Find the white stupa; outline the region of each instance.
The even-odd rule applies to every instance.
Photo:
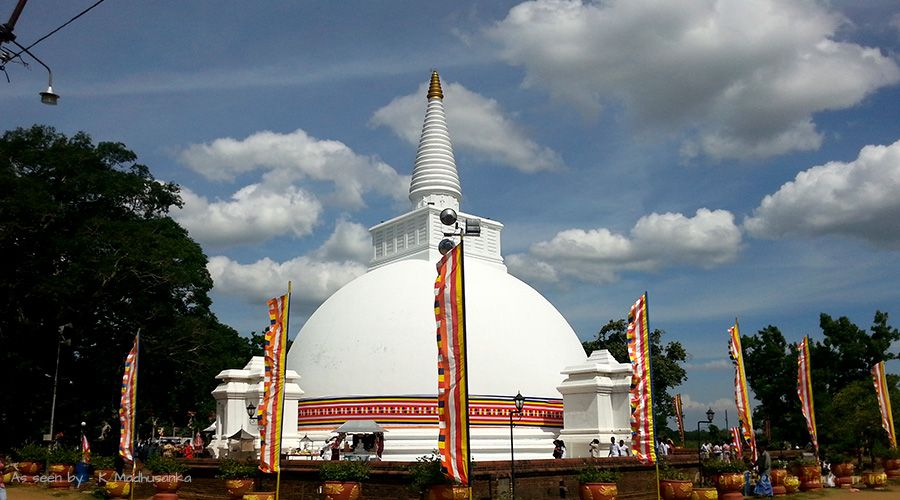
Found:
[[[298,435],[306,435],[321,443],[337,426],[351,419],[375,420],[387,429],[384,460],[412,460],[437,448],[437,416],[436,411],[437,371],[433,290],[439,244],[446,229],[437,216],[447,206],[458,211],[462,194],[443,107],[443,96],[438,74],[433,72],[427,96],[428,104],[410,187],[412,211],[372,227],[373,257],[367,273],[348,283],[324,302],[301,328],[288,355],[288,368],[300,374],[303,392],[298,409]],[[516,417],[516,459],[548,458],[563,424],[562,397],[557,388],[563,380],[562,369],[585,362],[586,356],[574,331],[554,306],[532,288],[508,273],[501,254],[500,222],[460,212],[460,220],[477,219],[481,222],[481,236],[466,238],[465,288],[467,311],[471,439],[474,461],[509,459],[509,409],[514,408],[512,398],[519,390],[526,398],[523,417]]]

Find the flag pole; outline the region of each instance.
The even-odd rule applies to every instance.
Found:
[[[656,447],[657,440],[656,431],[656,422],[654,412],[654,406],[656,403],[656,399],[654,391],[653,378],[652,343],[649,325],[649,300],[648,293],[645,289],[644,296],[644,304],[647,329],[649,381],[650,391],[652,401],[650,410],[651,424],[651,432],[653,441],[652,446]],[[659,478],[659,458],[658,455],[654,461],[655,466],[657,499],[660,499]]]
[[[463,235],[460,235],[460,257],[459,262],[461,278],[462,292],[462,327],[463,349],[462,356],[465,361],[464,366],[465,373],[464,378],[465,382],[464,386],[466,403],[465,414],[466,438],[466,446],[467,474],[469,481],[467,492],[469,500],[472,500],[472,483],[474,478],[472,474],[471,461],[470,431],[469,424],[469,393],[468,384],[467,327],[465,275],[464,259],[465,251],[463,244]]]
[[[281,397],[279,421],[278,438],[279,444],[278,455],[276,458],[278,465],[276,473],[276,485],[275,500],[280,500],[280,494],[281,450],[283,430],[283,421],[285,394],[286,371],[284,359],[289,329],[290,303],[292,288],[292,281],[288,280],[288,290],[285,307],[286,309],[283,328],[284,332],[285,344],[281,351],[279,366],[282,373],[279,378],[282,382],[281,393]]]
[[[130,500],[134,500],[134,496],[135,490],[134,481],[136,473],[136,460],[134,454],[134,430],[136,417],[137,397],[138,369],[140,365],[139,362],[140,341],[139,343],[140,329],[139,327],[136,334],[136,340],[135,361],[133,399],[132,412],[132,416],[130,420],[130,442],[129,444],[132,448],[132,470],[130,480]]]

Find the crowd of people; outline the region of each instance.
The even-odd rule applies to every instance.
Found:
[[[375,433],[363,433],[351,434],[349,440],[346,433],[339,433],[326,441],[324,446],[320,450],[320,456],[326,460],[341,460],[342,458],[357,458],[364,457],[364,459],[381,460],[384,450],[384,434],[380,432]]]

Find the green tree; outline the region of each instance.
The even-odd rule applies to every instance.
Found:
[[[756,426],[765,429],[768,421],[772,439],[779,442],[808,442],[808,432],[797,393],[797,368],[798,350],[795,344],[788,344],[783,335],[777,327],[770,325],[752,336],[742,335],[741,341],[744,355],[746,377],[756,399],[760,403],[753,408],[753,419]]]
[[[830,403],[830,411],[821,414],[820,433],[829,450],[835,450],[855,456],[858,449],[863,448],[870,450],[875,446],[888,447],[888,436],[882,425],[879,406],[871,380],[856,380],[849,383],[835,394]],[[900,377],[888,374],[887,379],[893,415],[897,415],[900,408],[900,389],[898,385]]]
[[[651,361],[653,369],[652,381],[654,394],[654,418],[657,423],[667,423],[668,418],[675,416],[674,397],[670,390],[684,382],[688,376],[682,365],[687,360],[687,353],[680,342],[672,341],[667,344],[662,344],[663,330],[655,329],[650,333],[651,349]],[[623,319],[610,321],[601,328],[594,340],[582,342],[583,347],[588,355],[594,350],[607,349],[617,361],[628,364],[629,358],[627,348],[627,322]]]
[[[74,438],[82,419],[94,430],[105,420],[117,431],[117,411],[123,360],[140,328],[142,343],[139,378],[139,412],[182,416],[211,406],[211,393],[218,370],[246,363],[251,346],[232,329],[219,323],[211,312],[208,294],[212,284],[201,248],[167,215],[171,206],[181,206],[177,185],[155,181],[147,167],[137,162],[136,155],[120,143],[102,142],[94,144],[84,132],[68,137],[44,126],[6,131],[0,139],[0,252],[6,260],[0,270],[0,294],[4,308],[0,317],[0,379],[6,381],[0,395],[0,449],[12,441],[37,440],[48,428],[58,341],[65,338],[67,343],[60,346],[59,378],[55,428]]]

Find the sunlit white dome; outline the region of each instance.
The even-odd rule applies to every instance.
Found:
[[[288,356],[288,368],[299,372],[304,393],[298,407],[298,433],[324,441],[329,432],[348,419],[372,419],[389,429],[384,450],[386,460],[411,460],[435,449],[437,442],[437,352],[433,286],[437,273],[438,245],[448,228],[440,223],[439,214],[445,208],[459,209],[461,192],[443,108],[443,97],[438,76],[434,71],[429,88],[427,109],[410,188],[411,211],[371,228],[374,249],[369,271],[338,290],[313,313],[296,337]],[[465,239],[465,281],[471,440],[474,460],[508,459],[508,416],[517,391],[526,397],[525,410],[517,419],[516,458],[546,458],[563,423],[561,394],[557,390],[566,367],[583,363],[586,357],[577,336],[561,314],[534,289],[507,273],[500,250],[501,222],[459,212],[459,223],[464,227],[472,218],[480,221],[481,235]]]

